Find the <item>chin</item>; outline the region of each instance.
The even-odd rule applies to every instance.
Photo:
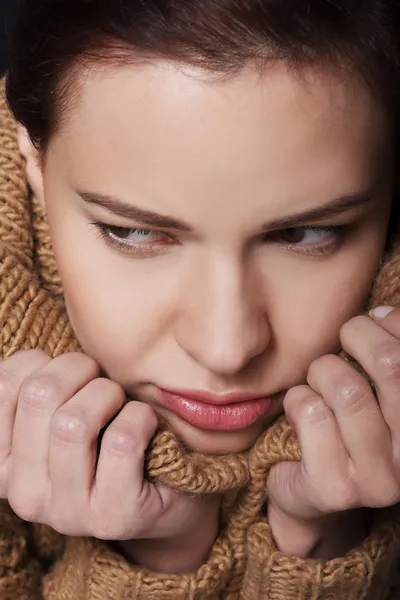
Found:
[[[201,430],[187,423],[173,414],[162,411],[162,416],[169,424],[180,440],[190,449],[205,454],[216,455],[220,455],[244,452],[254,445],[257,440],[270,424],[273,419],[269,418],[268,422],[258,422],[251,426],[245,429],[237,431],[213,431]]]

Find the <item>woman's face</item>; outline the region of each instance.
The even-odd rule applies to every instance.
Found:
[[[190,447],[213,453],[237,452],[250,446],[281,409],[284,391],[304,381],[311,361],[325,353],[337,351],[340,326],[363,307],[384,248],[390,209],[392,185],[390,143],[382,113],[362,83],[330,73],[290,73],[282,63],[269,66],[262,74],[249,68],[229,79],[211,78],[196,70],[161,62],[88,72],[82,79],[72,103],[50,145],[43,170],[44,199],[70,319],[84,350],[98,361],[108,376],[122,385],[128,394],[155,407]]]

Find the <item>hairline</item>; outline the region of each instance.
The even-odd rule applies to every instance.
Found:
[[[257,55],[219,68],[201,57],[197,56],[190,58],[151,52],[126,44],[112,42],[105,40],[103,44],[99,43],[94,47],[85,50],[66,63],[55,84],[53,105],[48,139],[43,141],[33,140],[43,164],[47,150],[52,138],[62,126],[64,117],[78,98],[86,77],[89,73],[107,66],[112,66],[119,68],[131,65],[142,66],[162,61],[187,67],[196,67],[201,74],[210,81],[228,81],[239,75],[248,67],[252,67],[262,78],[265,73],[266,69],[278,62],[284,63],[291,74],[301,79],[301,75],[306,69],[316,72],[326,71],[338,75],[350,74],[355,75],[376,98],[381,104],[380,99],[362,75],[362,71],[351,61],[346,61],[340,54],[332,52],[326,55],[313,57],[306,60],[298,59],[288,56],[277,56],[272,49],[265,56]]]

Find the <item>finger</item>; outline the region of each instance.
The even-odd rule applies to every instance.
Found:
[[[400,339],[400,306],[380,306],[375,308],[370,311],[370,317],[374,319],[379,325],[389,333],[395,337]]]
[[[12,447],[12,458],[11,481],[13,485],[13,496],[18,500],[23,494],[26,504],[40,494],[38,490],[43,490],[43,498],[49,484],[48,460],[50,427],[52,418],[57,409],[70,399],[80,388],[98,374],[98,368],[95,362],[84,355],[72,353],[57,357],[27,378],[21,387],[16,415]]]
[[[377,401],[367,380],[348,363],[337,356],[327,355],[313,362],[308,373],[308,382],[315,391],[320,394],[335,416],[342,440],[351,460],[351,469],[350,474],[364,501],[374,505],[391,495],[395,489],[393,484],[394,478],[392,452],[392,442],[389,429],[384,419]]]
[[[157,429],[157,417],[155,411],[149,406],[143,403],[131,401],[127,403],[118,415],[107,428],[102,439],[92,497],[92,507],[95,512],[101,513],[106,511],[107,506],[114,506],[118,508],[121,532],[117,531],[113,524],[108,524],[115,529],[108,533],[114,537],[122,534],[126,540],[127,530],[132,526],[136,527],[135,536],[140,537],[137,517],[141,514],[143,525],[149,526],[145,522],[145,515],[158,514],[162,509],[162,499],[156,487],[144,479],[144,460],[146,450]]]
[[[340,505],[350,503],[348,483],[349,457],[342,440],[335,416],[321,396],[308,386],[299,386],[289,390],[284,401],[284,409],[298,436],[302,454],[302,459],[299,469],[289,465],[285,467],[287,477],[293,477],[292,483],[286,478],[286,493],[282,485],[280,503],[291,502],[291,515],[299,511],[299,502],[303,504],[305,513],[308,506],[311,514],[304,514],[303,518],[314,518],[315,507],[322,512],[336,509]]]
[[[19,393],[22,384],[29,375],[48,364],[51,359],[43,352],[39,350],[19,352],[0,363],[0,471],[0,498],[7,498],[7,473],[9,465],[8,460],[11,451],[15,417]]]
[[[341,342],[343,347],[363,368],[372,380],[375,386],[381,411],[391,433],[392,439],[398,442],[400,438],[400,412],[399,408],[400,388],[400,343],[399,339],[387,331],[371,318],[361,316],[353,319],[343,326],[341,332]]]
[[[97,445],[100,432],[115,415],[120,411],[126,400],[123,389],[117,384],[105,378],[99,378],[91,381],[56,412],[52,418],[49,451],[49,467],[52,495],[52,503],[60,516],[57,529],[64,527],[69,535],[74,535],[73,528],[80,527],[79,516],[84,517],[88,512],[90,496],[95,475],[97,456]],[[82,535],[80,528],[76,534]],[[90,522],[85,524],[90,527]]]

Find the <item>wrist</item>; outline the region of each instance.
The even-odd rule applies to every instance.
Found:
[[[285,513],[270,505],[268,512],[268,516],[272,534],[279,551],[285,554],[306,558],[311,558],[327,560],[343,556],[363,542],[369,534],[371,519],[371,511],[367,509],[359,509],[323,516],[311,520],[299,519]]]
[[[324,527],[322,518],[309,520],[296,518],[282,511],[274,506],[269,505],[268,510],[268,520],[275,543],[279,551],[287,555],[295,556],[303,558],[310,558],[322,540]]]
[[[131,563],[155,572],[177,574],[196,572],[206,560],[219,534],[219,515],[220,499],[215,497],[206,503],[202,503],[203,509],[199,515],[187,530],[173,537],[137,539],[117,542],[116,545],[119,552]]]
[[[129,562],[152,571],[161,573],[180,574],[197,571],[206,560],[208,555],[217,536],[217,531],[212,539],[208,538],[203,540],[192,536],[190,540],[185,540],[173,538],[131,540],[124,542],[118,542],[118,549]]]

